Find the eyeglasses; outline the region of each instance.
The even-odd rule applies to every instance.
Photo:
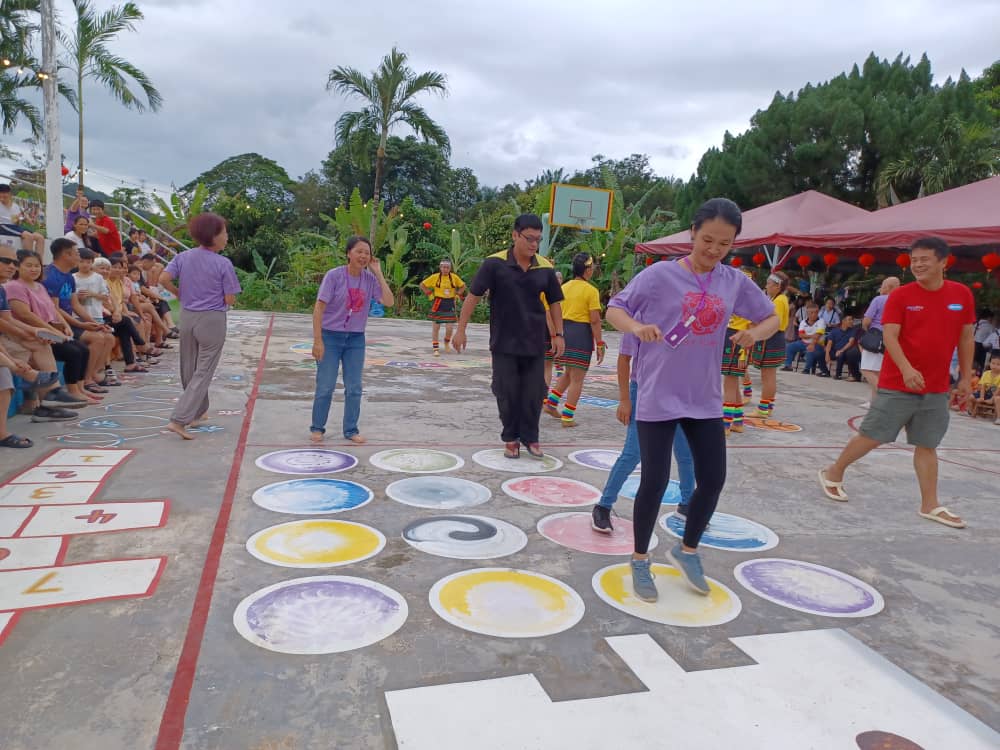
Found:
[[[19,267],[19,262],[17,259],[5,257],[0,257],[0,263],[7,265],[12,265],[15,267]]]
[[[540,244],[542,237],[540,236],[534,236],[530,237],[518,231],[518,236],[522,238],[526,242],[530,245],[536,245]]]

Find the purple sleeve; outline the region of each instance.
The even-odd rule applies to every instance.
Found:
[[[640,314],[648,301],[650,296],[654,266],[641,272],[632,279],[625,288],[609,300],[608,308],[617,307],[624,310],[634,319],[641,321]]]
[[[168,274],[173,280],[178,280],[182,263],[183,253],[179,253],[172,258],[164,270],[164,273]]]
[[[774,305],[762,290],[750,279],[739,272],[739,282],[736,299],[733,310],[734,314],[750,321],[755,324],[775,314]]]
[[[635,335],[628,333],[622,336],[619,348],[619,355],[635,357],[638,351],[638,340]]]
[[[226,264],[223,276],[223,291],[224,295],[236,295],[242,292],[242,289],[232,263],[226,258]]]
[[[871,319],[876,322],[880,322],[877,319],[882,309],[885,298],[877,295],[870,303],[863,317]]]
[[[336,293],[337,282],[336,273],[338,269],[332,269],[326,273],[318,291],[317,300],[325,304],[329,304],[333,299]]]

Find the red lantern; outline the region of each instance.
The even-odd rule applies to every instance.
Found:
[[[905,253],[901,253],[895,258],[896,265],[905,270],[911,266],[911,260],[909,254]]]
[[[804,254],[799,256],[796,261],[800,268],[804,270],[811,265],[813,260],[811,256]]]
[[[866,253],[859,256],[858,261],[860,265],[864,268],[867,273],[870,268],[874,263],[876,258],[871,253]]]
[[[755,265],[759,266],[763,266],[767,258],[765,254],[761,252],[758,252],[753,255],[752,260]]]
[[[652,256],[647,256],[645,263],[646,267],[652,265],[655,261],[654,257]]]
[[[983,285],[982,282],[976,281],[971,284],[972,288],[977,290],[982,289]]]
[[[982,262],[988,272],[991,272],[1000,265],[1000,253],[992,252],[982,257]]]
[[[836,264],[838,257],[833,252],[823,255],[823,261],[827,268],[829,268]]]
[[[730,265],[735,268],[739,268],[742,266],[743,262],[741,258],[737,256],[732,258],[730,262]]]
[[[951,269],[957,261],[956,256],[952,255],[948,255],[946,262],[946,269]]]
[[[69,168],[64,165],[61,168],[61,173],[63,177],[69,176],[68,175],[70,171]]]
[[[432,228],[432,224],[429,222],[424,222],[422,226],[424,230],[428,230],[428,231]]]

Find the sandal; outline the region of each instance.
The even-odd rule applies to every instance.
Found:
[[[848,495],[843,489],[843,482],[836,482],[826,479],[824,469],[818,470],[818,477],[823,493],[830,499],[839,502],[848,502]]]
[[[952,512],[946,506],[939,506],[927,513],[919,512],[919,515],[923,518],[937,522],[952,528],[965,528],[966,524],[958,515]]]
[[[511,442],[505,443],[504,452],[504,457],[510,459],[520,459],[520,445],[517,441]]]
[[[14,434],[10,434],[5,438],[0,441],[0,447],[23,449],[33,447],[33,442],[28,438],[21,437]]]
[[[95,383],[88,383],[83,386],[84,390],[94,394],[105,394],[109,393],[108,389],[101,386]]]
[[[533,443],[526,446],[528,452],[531,457],[540,460],[544,459],[545,455],[541,448],[540,443]]]
[[[158,344],[157,345],[158,348],[163,350],[167,350],[175,348],[173,345],[166,342],[162,342]]]
[[[127,365],[123,372],[130,373],[147,373],[150,371],[143,366],[139,364],[135,364],[128,367]]]

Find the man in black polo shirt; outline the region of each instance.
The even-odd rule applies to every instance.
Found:
[[[536,254],[542,234],[542,222],[536,214],[523,214],[514,221],[512,248],[492,255],[485,259],[469,287],[452,344],[457,352],[464,351],[467,342],[466,327],[478,302],[488,291],[490,295],[490,345],[493,373],[492,390],[496,398],[503,429],[501,434],[507,458],[519,458],[521,442],[531,456],[540,459],[544,457],[539,441],[539,424],[542,402],[547,392],[544,371],[547,326],[545,310],[540,295],[545,293],[554,325],[553,347],[558,357],[565,349],[561,308],[562,292],[551,262]]]

